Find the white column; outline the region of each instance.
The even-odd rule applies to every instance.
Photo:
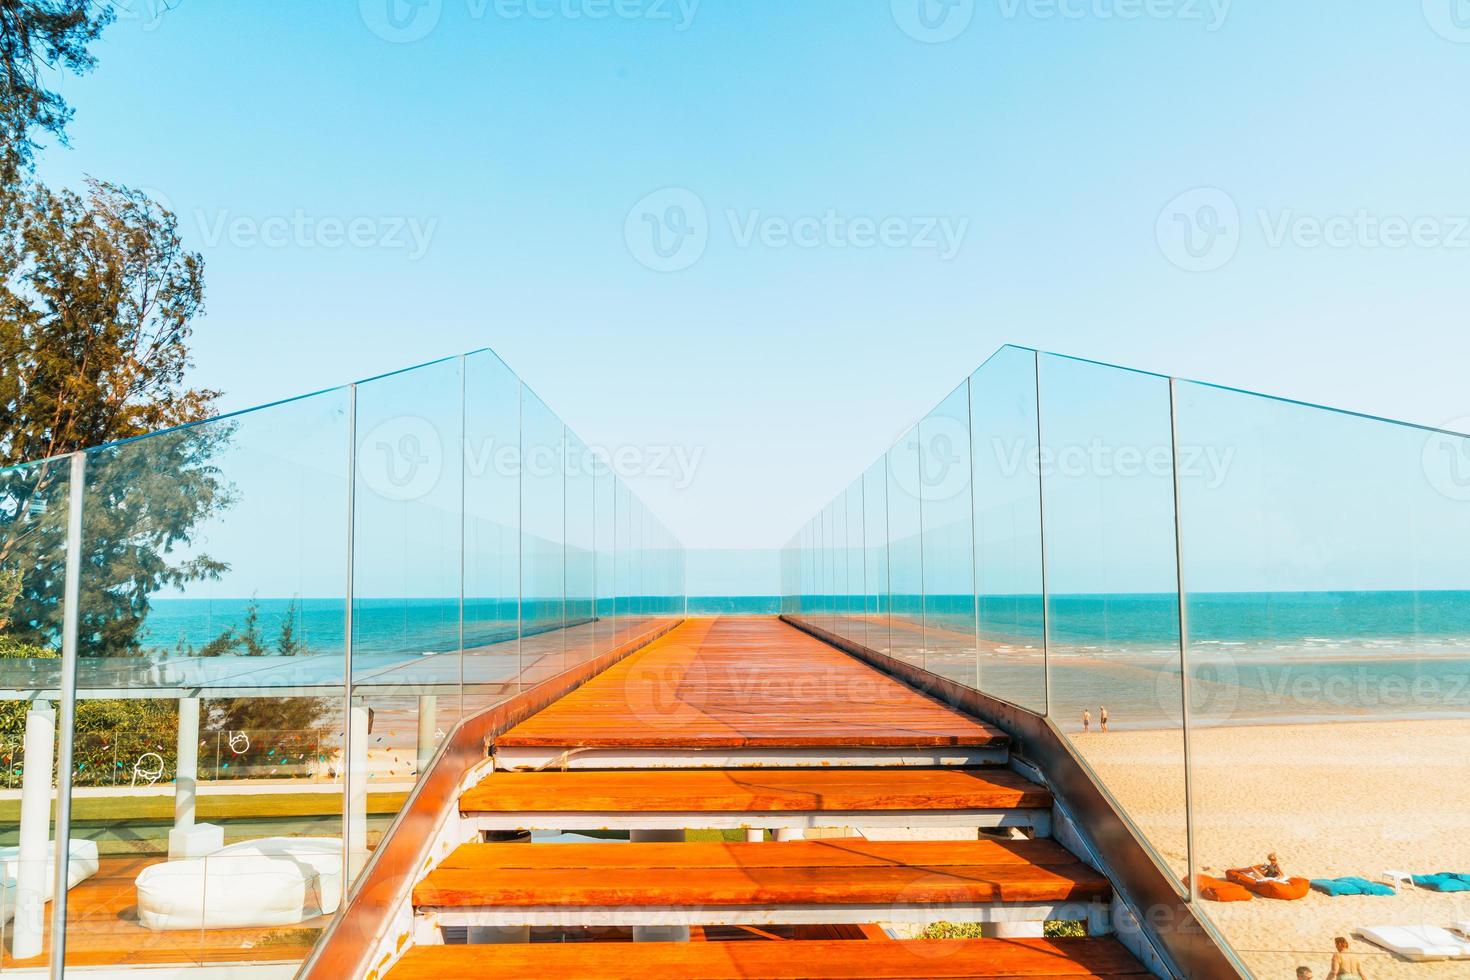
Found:
[[[775,839],[779,842],[797,841],[805,839],[805,831],[800,828],[783,828],[775,830]]]
[[[350,743],[348,747],[346,779],[349,820],[348,850],[351,855],[361,857],[367,853],[367,776],[369,733],[369,710],[361,698],[354,698],[351,705]]]
[[[201,700],[196,697],[180,698],[178,711],[177,762],[175,782],[175,811],[174,826],[168,834],[168,852],[171,860],[193,859],[211,854],[223,847],[223,829],[220,825],[196,823],[198,759]]]
[[[27,713],[23,749],[23,770],[18,862],[14,896],[15,914],[11,929],[13,958],[24,959],[40,955],[43,949],[46,891],[49,869],[50,816],[56,716],[54,706],[48,701],[37,701]]]
[[[177,830],[194,826],[196,819],[196,805],[200,716],[200,698],[180,698],[177,746],[177,771],[175,785],[175,812],[174,825]]]
[[[746,842],[764,842],[765,838],[765,833],[764,829],[746,829]]]
[[[663,926],[635,926],[632,931],[634,942],[690,942],[690,928],[686,925],[665,925]],[[635,830],[630,832],[630,841],[634,843],[645,842],[682,842],[686,840],[686,832],[682,830]]]
[[[418,699],[417,750],[417,771],[420,775],[425,772],[436,748],[437,695],[420,695]]]

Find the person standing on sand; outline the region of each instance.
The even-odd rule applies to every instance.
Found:
[[[1349,942],[1345,937],[1336,937],[1334,941],[1337,952],[1332,956],[1331,968],[1326,980],[1367,980],[1367,976],[1363,971],[1358,957],[1355,953],[1348,952]]]
[[[1109,719],[1108,712],[1105,706],[1100,706],[1100,728],[1102,733],[1107,733]]]
[[[1089,732],[1092,719],[1090,710],[1084,708],[1082,719],[1083,732],[1085,733]]]

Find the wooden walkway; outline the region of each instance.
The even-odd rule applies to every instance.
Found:
[[[445,945],[414,945],[393,967],[388,980],[490,976],[512,980],[776,980],[1143,976],[1145,970],[1110,937],[1109,880],[1049,838],[1051,794],[1007,767],[1008,737],[776,619],[690,620],[493,740],[494,769],[460,797],[461,825],[480,832],[630,829],[632,842],[520,844],[479,841],[460,845],[419,878],[412,896],[420,940],[444,929]],[[878,922],[917,928],[941,919],[1039,935],[1043,921],[1083,921],[1091,939],[888,940]],[[749,842],[685,841],[684,828],[746,828]],[[587,938],[631,935],[635,942],[528,943],[533,928]],[[845,836],[800,839],[806,829],[848,827]],[[639,937],[666,939],[685,928],[692,942],[638,941]],[[763,840],[767,828],[782,831],[776,842]],[[936,841],[915,828],[943,829]]]
[[[1009,742],[1004,733],[959,714],[840,651],[772,618],[691,620],[496,739],[497,754],[513,765],[540,766],[586,756],[604,765],[609,755],[621,760],[638,753],[676,765],[689,764],[688,752],[735,751],[714,755],[713,764],[722,765],[756,749],[824,751],[803,753],[830,765],[835,749],[873,748],[904,755],[904,761],[999,761]],[[797,761],[803,752],[786,759],[776,756],[765,761]],[[877,752],[867,761],[886,762]]]

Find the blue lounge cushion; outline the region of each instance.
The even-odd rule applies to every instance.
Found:
[[[1361,895],[1390,896],[1395,894],[1394,888],[1359,877],[1350,876],[1333,879],[1316,879],[1311,881],[1311,888],[1333,897]]]
[[[1362,894],[1361,890],[1356,884],[1344,879],[1312,879],[1311,884],[1312,889],[1334,897]]]
[[[1415,885],[1422,888],[1445,893],[1470,891],[1470,881],[1463,880],[1458,874],[1444,872],[1431,875],[1413,876],[1412,879]]]
[[[1395,889],[1387,884],[1372,881],[1359,877],[1345,877],[1338,880],[1344,883],[1349,883],[1358,888],[1359,894],[1375,896],[1392,896],[1396,894]]]

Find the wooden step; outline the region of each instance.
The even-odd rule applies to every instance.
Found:
[[[460,846],[413,890],[414,904],[444,925],[693,925],[885,922],[1086,920],[1093,934],[1107,931],[1109,882],[1051,841],[877,842],[859,838],[771,843],[655,843],[539,845],[473,844]]]
[[[388,980],[447,980],[464,977],[493,977],[497,980],[915,980],[998,980],[1002,978],[1070,978],[1074,980],[1108,980],[1149,976],[1141,964],[1113,939],[997,939],[884,942],[819,941],[714,943],[562,944],[475,946],[436,946],[411,948],[388,974]]]
[[[805,828],[825,826],[886,827],[1030,827],[1041,836],[1049,836],[1051,795],[1046,789],[1007,769],[823,768],[666,771],[622,770],[490,774],[461,798],[461,811],[483,830],[556,830],[724,828]]]
[[[495,739],[496,762],[501,768],[724,767],[735,765],[970,765],[1005,762],[1009,740],[1003,732],[957,712],[844,653],[774,619],[689,621]]]

